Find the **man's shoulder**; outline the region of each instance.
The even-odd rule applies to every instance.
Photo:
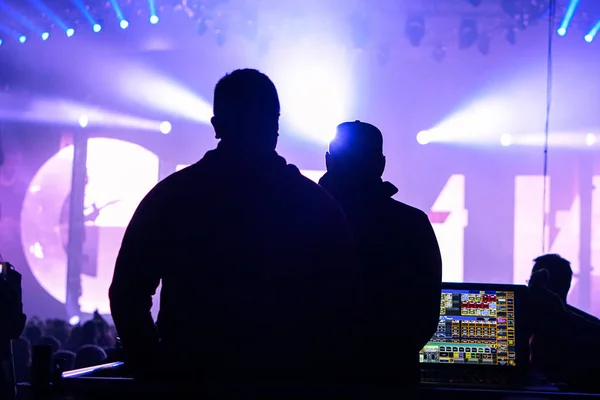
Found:
[[[330,196],[328,192],[315,182],[303,175],[297,167],[292,164],[288,164],[287,167],[288,175],[291,179],[290,182],[294,185],[294,190],[308,196],[312,196],[314,200],[323,202],[324,204],[338,206],[334,199]]]
[[[388,201],[388,206],[390,211],[395,215],[400,216],[406,219],[407,218],[417,221],[422,220],[420,221],[428,220],[427,212],[426,213],[420,209],[402,202],[391,197]]]
[[[157,183],[148,193],[144,198],[143,203],[164,206],[166,202],[173,200],[175,201],[187,191],[190,187],[198,185],[192,185],[193,182],[197,182],[204,168],[196,163],[171,174]]]

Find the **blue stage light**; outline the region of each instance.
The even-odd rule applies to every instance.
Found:
[[[27,39],[26,36],[23,35],[19,37],[19,42],[23,44],[24,43],[25,43]]]
[[[127,29],[129,25],[129,22],[126,20],[122,20],[121,19],[120,24],[121,29]]]
[[[102,30],[102,26],[98,24],[94,24],[93,27],[93,31],[96,33],[100,32]]]
[[[73,28],[70,28],[66,30],[66,33],[67,37],[71,37],[73,36],[75,32]]]
[[[569,26],[576,11],[579,4],[580,0],[570,0],[566,11],[560,26],[557,32],[561,36],[565,36],[567,32]]]
[[[593,41],[600,30],[600,19],[592,28],[584,38],[586,42],[590,43]]]
[[[152,24],[156,24],[160,21],[159,20],[158,16],[154,15],[153,14],[150,18],[150,23]]]
[[[42,40],[44,40],[44,41],[48,39],[49,37],[49,33],[47,32],[43,32],[41,35]]]

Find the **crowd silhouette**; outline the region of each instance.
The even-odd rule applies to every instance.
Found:
[[[31,345],[38,344],[50,346],[54,367],[64,370],[94,365],[122,357],[115,349],[117,332],[124,351],[127,373],[139,380],[162,380],[178,386],[225,384],[243,386],[246,393],[263,385],[284,388],[342,386],[350,384],[399,384],[405,394],[419,385],[419,352],[438,328],[442,272],[440,249],[426,213],[393,199],[399,189],[382,179],[385,168],[382,133],[376,126],[358,121],[341,123],[326,155],[327,172],[317,185],[308,179],[276,152],[279,130],[280,103],[275,85],[261,72],[245,68],[226,75],[215,86],[213,126],[219,144],[196,163],[159,182],[141,202],[127,228],[116,263],[109,295],[115,330],[98,315],[81,326],[72,327],[64,321],[30,321],[21,338],[13,342],[17,380],[26,380],[31,360]],[[585,388],[596,370],[578,360],[569,350],[568,342],[592,346],[600,334],[600,321],[566,304],[573,274],[568,261],[555,254],[536,258],[529,286],[532,308],[547,310],[546,317],[531,317],[531,362],[554,380]],[[159,317],[155,323],[151,315],[152,297],[162,282]]]

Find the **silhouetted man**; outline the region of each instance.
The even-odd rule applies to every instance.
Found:
[[[321,186],[328,190],[343,208],[353,228],[361,255],[361,273],[364,278],[366,311],[363,341],[366,373],[369,379],[410,383],[417,384],[419,379],[419,364],[418,353],[436,331],[439,316],[441,289],[441,256],[435,235],[426,213],[397,201],[391,197],[399,191],[392,183],[382,181],[385,164],[382,135],[378,128],[370,124],[357,121],[340,124],[326,157],[327,172],[320,181]]]
[[[340,208],[320,187],[301,175],[299,170],[276,153],[280,107],[276,88],[268,78],[257,70],[236,70],[221,79],[215,89],[213,126],[220,143],[197,163],[168,177],[157,185],[140,204],[126,231],[116,265],[110,292],[112,315],[130,363],[138,375],[155,362],[154,353],[167,365],[166,375],[170,378],[194,379],[199,382],[286,382],[333,381],[345,373],[340,370],[353,355],[352,335],[355,330],[358,272],[350,229]],[[150,313],[151,298],[161,280],[162,284],[160,310],[156,327]]]
[[[597,378],[600,373],[600,367],[595,359],[583,356],[578,349],[594,348],[600,338],[600,320],[578,309],[567,304],[567,296],[570,289],[573,273],[569,261],[556,254],[546,254],[535,259],[529,284],[530,302],[530,317],[532,332],[530,343],[531,360],[533,365],[548,375],[552,381],[569,384],[576,389],[600,389]]]

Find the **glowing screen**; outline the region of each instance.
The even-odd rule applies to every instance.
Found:
[[[474,364],[489,365],[516,366],[515,325],[515,292],[506,291],[452,290],[444,289],[442,292],[439,323],[437,330],[433,337],[421,351],[419,356],[421,363]]]

